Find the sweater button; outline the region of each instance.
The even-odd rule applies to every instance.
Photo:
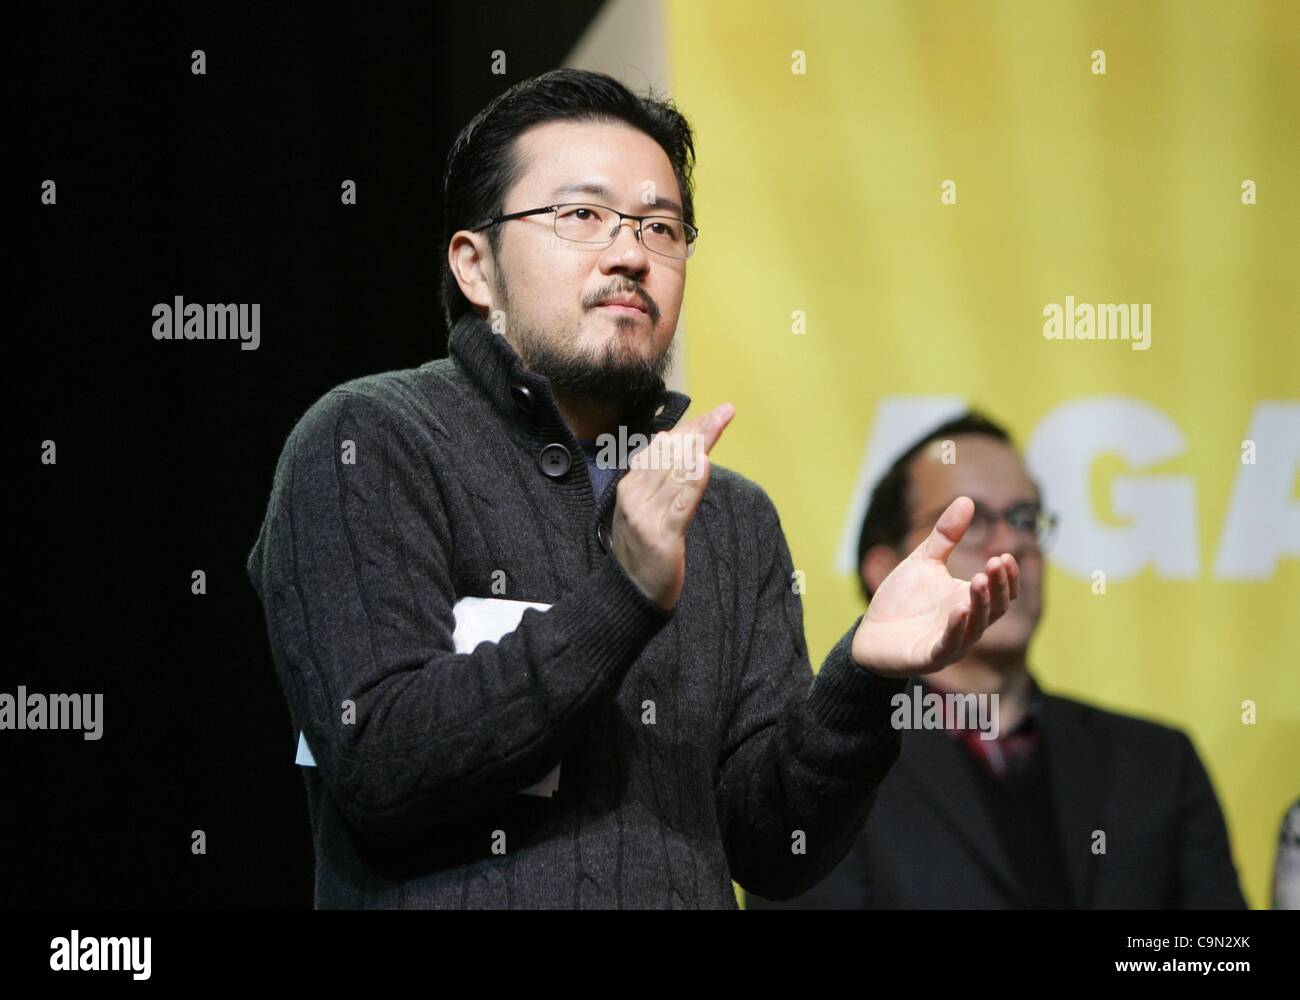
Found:
[[[516,383],[511,386],[510,393],[517,408],[526,413],[531,413],[532,409],[532,395],[530,390],[523,384]]]
[[[597,530],[597,539],[603,551],[607,553],[611,551],[612,545],[612,538],[610,529],[603,520],[598,523]]]
[[[569,470],[571,463],[571,457],[567,447],[557,443],[552,443],[545,446],[539,456],[539,465],[543,473],[551,478],[558,478],[562,476]]]

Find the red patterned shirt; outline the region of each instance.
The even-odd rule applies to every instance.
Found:
[[[1041,743],[1041,723],[1042,701],[1041,691],[1030,677],[1026,711],[1013,730],[999,733],[997,739],[983,739],[980,729],[969,726],[959,727],[946,699],[942,703],[945,729],[950,737],[960,742],[968,754],[998,779],[1022,772],[1037,752]],[[919,681],[925,695],[933,693],[941,697],[947,693]]]

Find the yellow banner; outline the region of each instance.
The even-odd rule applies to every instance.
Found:
[[[1288,2],[1222,3],[670,2],[668,6],[671,93],[697,129],[699,251],[690,263],[683,321],[686,386],[699,407],[730,399],[738,410],[714,457],[760,483],[774,499],[805,582],[804,607],[814,665],[862,609],[851,558],[867,485],[911,436],[971,403],[1012,429],[1061,524],[1046,583],[1046,613],[1031,653],[1031,668],[1048,689],[1185,729],[1202,755],[1223,805],[1249,904],[1267,907],[1280,817],[1300,791],[1300,325],[1297,251],[1300,144],[1300,5]],[[1106,570],[1105,594],[1096,593],[1096,569]]]

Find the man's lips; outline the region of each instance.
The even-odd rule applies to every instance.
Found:
[[[634,306],[616,303],[603,303],[598,307],[605,309],[627,314],[636,315],[647,315],[646,309]]]

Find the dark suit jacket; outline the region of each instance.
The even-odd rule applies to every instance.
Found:
[[[1182,731],[1043,693],[1041,725],[1063,856],[1076,905],[1095,909],[1243,908],[1245,904],[1231,856],[1225,823],[1209,778],[1188,738]],[[745,904],[752,909],[969,908],[1024,908],[1024,893],[976,787],[962,746],[941,730],[904,731],[900,758],[886,777],[861,835],[843,861],[814,889],[789,901],[771,902],[749,894]],[[1105,854],[1093,853],[1096,830],[1105,832]]]

